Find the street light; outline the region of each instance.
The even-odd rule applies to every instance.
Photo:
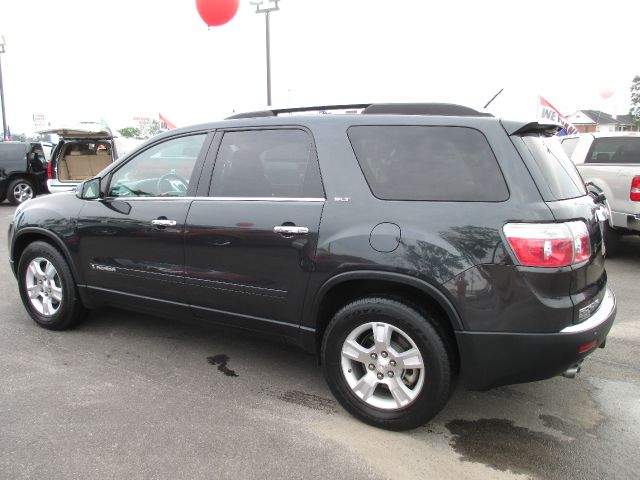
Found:
[[[5,106],[3,84],[2,77],[1,58],[1,54],[5,52],[5,47],[6,43],[3,35],[0,35],[0,99],[2,114],[2,126],[3,124],[2,139],[7,141],[7,128],[5,110]]]
[[[270,12],[279,10],[278,4],[280,0],[266,0],[272,5],[267,7],[262,7],[264,0],[250,0],[250,3],[256,7],[256,13],[265,13],[266,35],[266,63],[267,85],[267,106],[271,106],[271,91],[270,44],[270,27],[269,16]]]

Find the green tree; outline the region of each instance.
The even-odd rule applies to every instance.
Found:
[[[140,136],[141,132],[139,128],[133,127],[126,127],[119,130],[118,131],[123,137],[134,138],[136,138]]]
[[[143,137],[148,138],[149,138],[156,135],[161,132],[160,126],[160,122],[157,120],[151,120],[144,128],[142,133]]]
[[[634,116],[636,122],[640,127],[640,75],[636,75],[633,80],[630,88],[631,94],[631,105],[630,114]]]

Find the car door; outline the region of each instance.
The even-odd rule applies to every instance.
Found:
[[[102,300],[134,306],[140,304],[147,307],[162,304],[162,309],[169,309],[180,304],[187,310],[184,288],[184,251],[183,238],[186,215],[193,196],[210,139],[205,133],[167,138],[154,144],[129,159],[112,172],[104,181],[108,183],[104,199],[86,201],[79,215],[78,234],[78,247],[89,291]]]
[[[305,289],[314,263],[320,219],[325,199],[314,144],[310,132],[301,128],[279,128],[225,131],[220,141],[208,195],[194,199],[187,218],[185,241],[185,268],[187,297],[196,316],[247,328],[290,333],[298,327]]]

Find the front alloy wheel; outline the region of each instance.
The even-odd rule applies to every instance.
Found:
[[[28,292],[29,300],[34,309],[41,315],[48,317],[55,315],[61,307],[63,299],[63,291],[60,277],[53,263],[45,258],[41,257],[37,257],[29,263],[25,277],[26,288]]]
[[[21,299],[26,309],[34,321],[39,325],[45,328],[55,330],[62,330],[68,328],[77,322],[86,312],[78,294],[72,273],[63,255],[52,245],[43,241],[35,241],[27,246],[21,256],[18,263],[17,276]]]

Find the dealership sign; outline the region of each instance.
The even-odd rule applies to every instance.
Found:
[[[32,116],[34,128],[34,130],[44,129],[45,128],[49,125],[45,114],[41,113],[34,113]]]

